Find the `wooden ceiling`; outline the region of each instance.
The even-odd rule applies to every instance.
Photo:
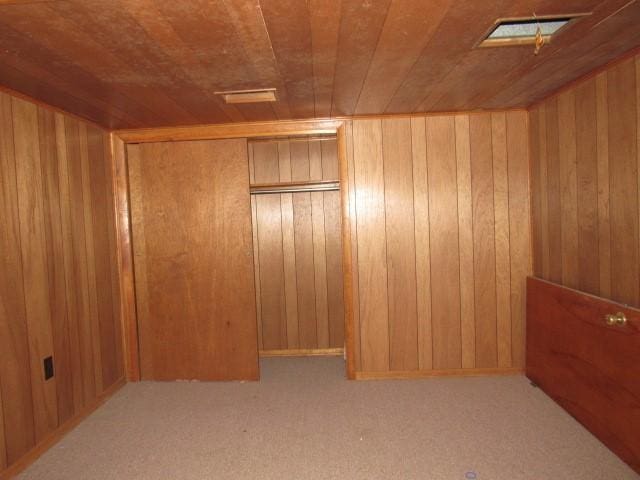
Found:
[[[625,0],[250,0],[0,0],[0,84],[110,128],[125,128],[373,114],[471,110],[529,106],[574,79],[640,45],[640,2]],[[562,33],[536,57],[531,46],[475,50],[474,46],[497,18],[529,16],[534,12],[539,15],[593,12]],[[279,102],[230,106],[223,103],[214,91],[277,87]]]

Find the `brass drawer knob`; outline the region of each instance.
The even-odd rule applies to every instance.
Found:
[[[608,314],[605,316],[605,320],[607,324],[607,325],[614,326],[622,326],[626,325],[627,321],[627,319],[624,313],[620,312],[619,312],[615,314]]]

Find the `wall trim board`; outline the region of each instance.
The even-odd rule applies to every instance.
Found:
[[[268,137],[312,135],[325,135],[336,134],[343,122],[339,120],[323,119],[314,120],[290,121],[252,122],[244,123],[216,124],[178,127],[167,127],[124,130],[117,130],[113,132],[125,143],[142,143],[193,140],[212,140],[216,139]]]
[[[259,350],[259,357],[287,357],[294,356],[292,357],[309,356],[340,356],[344,355],[344,348],[320,348],[316,349],[294,349],[272,350]]]
[[[122,140],[112,133],[111,138],[111,153],[113,177],[113,192],[115,217],[116,221],[115,229],[116,233],[116,255],[120,296],[120,312],[125,374],[128,381],[140,381],[140,372],[138,348],[138,331],[134,282],[132,242],[128,179],[126,153],[126,146]]]
[[[640,46],[633,48],[612,60],[563,85],[557,89],[551,92],[541,99],[528,105],[525,109],[529,112],[536,109],[550,99],[575,88],[582,83],[587,81],[612,68],[640,54]]]
[[[380,380],[401,379],[408,380],[423,379],[439,377],[471,377],[494,376],[524,375],[524,368],[473,368],[471,369],[449,369],[427,370],[401,371],[373,372],[357,372],[355,375],[356,380]]]
[[[103,391],[100,395],[96,397],[92,403],[85,407],[77,414],[69,419],[45,437],[28,452],[16,462],[0,473],[0,480],[8,480],[15,477],[27,468],[77,426],[100,407],[126,384],[126,379],[122,377],[114,383],[114,384]]]
[[[341,184],[346,185],[348,180],[345,121],[339,120],[312,120],[310,121],[286,121],[249,123],[115,131],[111,135],[111,143],[114,178],[114,191],[116,219],[117,253],[121,299],[121,315],[125,361],[125,371],[127,381],[135,382],[140,380],[139,348],[133,265],[132,236],[130,221],[130,202],[129,198],[126,147],[127,143],[141,143],[194,140],[210,140],[230,138],[256,138],[298,135],[336,135],[338,145],[338,160]],[[355,379],[355,348],[353,318],[353,296],[350,267],[351,267],[350,224],[348,187],[342,189],[341,205],[343,252],[343,266],[349,266],[344,271],[345,325],[346,362],[347,379]]]

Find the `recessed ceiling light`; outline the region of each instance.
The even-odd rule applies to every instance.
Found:
[[[227,104],[257,103],[262,102],[275,102],[276,98],[275,94],[276,90],[275,88],[267,88],[265,89],[239,90],[214,92],[217,95],[221,95]]]
[[[577,19],[587,14],[571,14],[573,15],[542,16],[519,18],[498,19],[478,45],[480,47],[515,46],[524,45],[532,45],[536,44],[536,36],[539,28],[545,43],[549,43],[554,35],[571,23]]]

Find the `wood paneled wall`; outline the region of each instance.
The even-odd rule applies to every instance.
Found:
[[[640,165],[640,55],[627,60],[548,99],[531,110],[532,202],[534,270],[536,276],[573,288],[634,306],[640,306]]]
[[[261,350],[312,350],[344,347],[344,317],[340,191],[256,195],[252,195],[256,300],[258,308],[259,344]],[[336,139],[260,141],[249,142],[250,183],[257,184],[321,180],[335,180],[339,179]]]
[[[115,247],[112,178],[108,135],[97,127],[0,92],[0,408],[0,468],[10,466],[67,421],[89,408],[103,391],[117,382],[123,376]],[[53,355],[55,374],[50,380],[44,380],[43,359]]]
[[[501,113],[353,120],[347,127],[347,145],[353,266],[356,358],[357,371],[380,372],[523,368],[524,362],[525,279],[531,270],[530,245],[527,113],[521,110]]]

